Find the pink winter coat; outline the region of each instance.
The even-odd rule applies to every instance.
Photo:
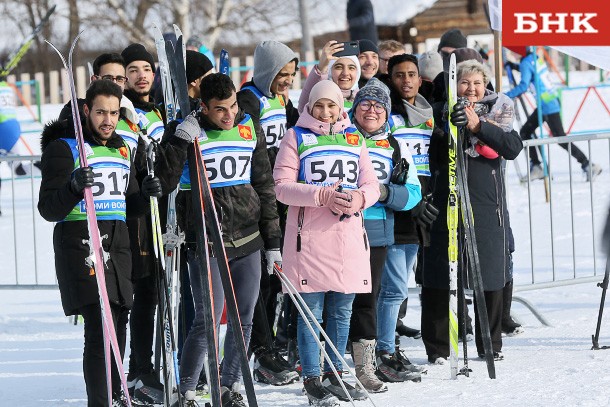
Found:
[[[315,200],[317,185],[297,183],[300,163],[295,132],[291,128],[285,135],[276,160],[274,171],[276,197],[279,201],[289,205],[283,249],[283,272],[300,292],[322,292],[333,291],[343,293],[366,293],[371,291],[370,256],[368,240],[365,232],[362,213],[358,216],[352,216],[342,221],[327,208],[317,206]],[[362,146],[359,163],[358,187],[364,196],[364,208],[370,207],[377,202],[380,194],[378,182],[366,146]],[[329,134],[331,126],[313,118],[305,108],[296,125],[308,129],[317,134]],[[297,253],[297,243],[298,215],[300,207],[304,207],[303,225],[301,231],[301,251]],[[343,118],[332,126],[334,133],[341,133],[351,124],[347,116],[344,112]]]

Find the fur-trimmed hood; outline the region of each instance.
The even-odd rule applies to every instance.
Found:
[[[41,150],[44,151],[47,146],[53,141],[63,138],[75,138],[75,132],[72,120],[61,120],[57,119],[49,122],[44,126],[41,136]],[[102,144],[94,136],[87,126],[85,117],[81,117],[81,121],[84,140],[91,144],[98,145]],[[115,132],[107,142],[105,146],[118,148],[124,145],[123,139]]]

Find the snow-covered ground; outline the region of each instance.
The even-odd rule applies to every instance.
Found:
[[[504,339],[505,360],[496,364],[497,380],[489,380],[484,362],[475,357],[470,362],[471,376],[450,380],[448,366],[430,366],[421,383],[390,384],[388,393],[373,395],[376,406],[453,405],[483,406],[492,405],[518,405],[537,406],[560,405],[599,406],[610,405],[610,350],[591,351],[591,336],[595,331],[601,292],[594,281],[585,284],[523,292],[517,294],[534,304],[553,326],[543,327],[523,305],[513,304],[514,313],[525,326],[526,332],[519,336]],[[516,285],[531,284],[530,222],[528,199],[531,203],[535,278],[536,282],[551,281],[554,259],[556,279],[565,279],[577,277],[594,275],[594,262],[601,282],[605,259],[599,248],[599,237],[610,200],[610,149],[607,139],[591,143],[591,159],[602,166],[604,172],[593,184],[593,198],[577,164],[573,160],[573,197],[571,201],[567,154],[555,145],[551,147],[553,222],[551,231],[551,207],[545,202],[543,186],[540,181],[532,183],[531,192],[519,183],[514,163],[508,163],[509,207],[517,248],[514,256]],[[0,290],[0,406],[85,406],[86,397],[82,375],[82,324],[74,326],[63,315],[58,291],[54,290]],[[0,284],[14,284],[17,269],[20,283],[53,284],[55,280],[52,253],[52,225],[41,219],[35,209],[39,180],[35,178],[33,188],[26,179],[18,179],[13,184],[5,179],[10,173],[6,164],[1,164],[0,175],[4,180],[0,200],[3,214],[0,218]],[[306,406],[307,402],[300,392],[300,383],[284,387],[256,386],[259,406]],[[402,346],[414,363],[426,363],[424,347],[420,340],[403,339]],[[603,112],[585,107],[580,114],[584,120],[610,128],[610,118]],[[421,311],[417,299],[412,298],[405,321],[410,326],[419,327]],[[602,323],[600,344],[610,344],[610,320]],[[46,106],[43,112],[45,121],[57,115],[59,106]],[[32,149],[39,149],[35,133],[27,136]],[[579,147],[589,156],[588,143],[580,143]],[[469,342],[469,354],[476,355],[474,343]],[[523,171],[526,164],[522,155],[517,159]],[[15,199],[15,225],[13,221],[13,195]],[[594,238],[597,246],[595,261],[593,256]],[[368,402],[358,402],[357,406],[366,406]],[[572,244],[572,226],[576,240]],[[551,239],[554,243],[554,257],[551,249]]]

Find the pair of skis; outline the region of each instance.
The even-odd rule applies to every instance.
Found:
[[[121,382],[121,386],[127,401],[127,405],[131,407],[121,354],[118,343],[106,286],[105,273],[105,264],[108,259],[108,254],[103,251],[91,187],[86,187],[84,191],[84,197],[89,237],[90,256],[86,260],[95,274],[100,300],[104,349],[108,405],[112,405],[112,368],[111,357],[113,357]],[[45,40],[58,54],[67,72],[75,134],[78,148],[80,168],[88,167],[85,141],[84,140],[72,67],[72,61],[73,53],[80,36],[80,33],[72,42],[67,61],[61,52],[49,41]]]
[[[459,222],[458,205],[461,207],[467,253],[471,270],[478,315],[489,377],[495,379],[495,366],[481,272],[477,247],[472,210],[469,194],[463,142],[463,134],[449,119],[449,192],[447,222],[449,233],[449,274],[450,278],[449,297],[450,366],[451,378],[456,379],[458,372],[458,326],[457,309],[458,237],[458,226]],[[451,55],[448,82],[448,99],[449,115],[453,112],[457,99],[457,72],[455,55]],[[466,340],[464,340],[465,362],[461,373],[468,375],[467,349]],[[462,272],[461,287],[463,291],[466,273]],[[466,305],[462,303],[464,312]]]
[[[199,143],[196,139],[188,150],[188,159],[191,182],[194,220],[201,233],[197,233],[197,256],[200,261],[201,267],[199,271],[202,275],[204,300],[206,307],[204,316],[206,325],[210,327],[208,331],[207,349],[210,368],[208,378],[212,403],[215,407],[221,405],[220,396],[220,383],[218,365],[217,334],[215,329],[216,325],[213,310],[213,293],[211,289],[211,275],[208,234],[218,262],[218,266],[225,296],[228,318],[229,322],[236,337],[235,341],[240,358],[242,375],[248,403],[252,407],[257,407],[257,402],[244,339],[229,267],[217,213],[211,188],[207,177]],[[186,117],[190,112],[190,107],[184,61],[183,37],[179,36],[175,51],[170,41],[166,43],[166,52],[169,62],[172,81],[175,87],[178,102],[182,117]],[[206,225],[210,226],[209,232]]]

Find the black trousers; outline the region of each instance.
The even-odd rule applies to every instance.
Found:
[[[422,310],[421,321],[421,333],[427,355],[431,357],[434,356],[449,357],[449,290],[421,287],[421,306]],[[462,329],[463,311],[458,289],[458,317],[459,329]],[[465,328],[467,333],[472,333],[472,323],[466,307],[466,315]],[[460,330],[460,337],[463,335]]]
[[[275,318],[277,299],[277,294],[282,291],[281,283],[278,277],[269,275],[266,270],[266,262],[263,258],[261,264],[262,269],[261,274],[259,296],[255,306],[253,318],[253,324],[250,342],[250,348],[253,352],[256,348],[263,347],[271,348],[273,345],[273,325]]]
[[[566,135],[559,113],[552,113],[554,114],[543,115],[543,121],[547,123],[552,133],[553,137],[562,137]],[[531,139],[535,131],[538,127],[538,114],[536,108],[533,113],[529,116],[520,131],[520,135],[523,140]],[[585,155],[576,145],[572,144],[571,149],[571,154],[581,165],[584,168],[589,162]],[[536,165],[540,165],[540,160],[537,152],[536,147],[529,147],[531,164]],[[567,151],[569,144],[567,143],[562,143],[558,145]]]
[[[355,342],[361,339],[366,339],[368,340],[377,338],[377,301],[380,289],[380,285],[383,269],[387,255],[387,247],[370,247],[371,284],[372,293],[361,293],[356,295],[352,305],[352,311],[350,325],[349,340]]]
[[[99,303],[79,308],[79,313],[83,316],[84,322],[84,337],[83,370],[88,400],[88,407],[108,407],[105,362],[103,331],[102,327],[101,310]],[[129,310],[120,306],[115,304],[111,304],[112,319],[116,333],[122,361],[124,355],[126,339],[126,328],[129,316]],[[112,365],[112,390],[114,394],[119,394],[121,389],[120,377],[113,357],[111,357]]]
[[[158,302],[158,284],[156,272],[143,278],[137,279],[133,282],[134,292],[134,298],[130,321],[130,350],[129,373],[130,381],[141,375],[149,373],[153,370],[152,358],[153,354],[153,346],[155,323],[155,313]]]
[[[502,349],[502,330],[503,298],[503,289],[495,291],[485,291],[484,293],[490,329],[493,352],[500,352]],[[484,349],[480,327],[479,319],[477,309],[477,300],[475,295],[474,301],[475,315],[475,341],[478,354],[484,353]]]

